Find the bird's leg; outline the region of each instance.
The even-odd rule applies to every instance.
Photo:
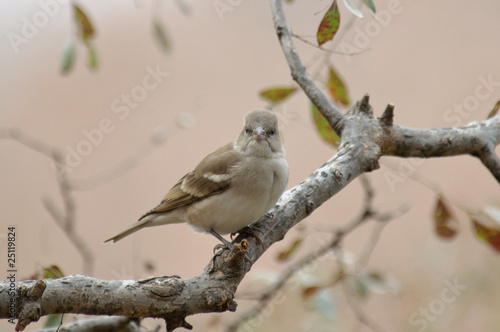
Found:
[[[226,248],[230,250],[234,249],[234,245],[228,241],[215,231],[211,229],[207,232],[212,235],[218,239],[223,243],[221,244],[217,244],[214,248],[214,256],[212,260],[212,267],[210,271],[211,274],[214,271],[215,267],[215,261],[216,257],[220,255],[222,251],[215,253],[215,251]],[[249,258],[245,256],[245,260],[246,259],[252,263]]]
[[[242,234],[247,234],[253,236],[263,249],[264,249],[264,245],[260,238],[257,234],[257,232],[263,234],[263,233],[259,228],[250,226],[246,226],[237,232],[237,233]],[[232,238],[235,233],[232,233],[231,236],[231,240]]]
[[[228,241],[212,229],[211,229],[207,232],[212,235],[218,239],[222,242],[222,244],[218,244],[213,251],[225,248],[232,249],[233,249],[234,245]]]

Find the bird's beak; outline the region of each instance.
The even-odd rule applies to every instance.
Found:
[[[260,126],[255,129],[254,128],[253,134],[253,138],[256,140],[264,140],[266,137],[266,131]]]

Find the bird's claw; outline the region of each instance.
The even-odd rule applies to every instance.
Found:
[[[247,226],[236,232],[239,234],[247,234],[253,236],[262,248],[264,249],[264,245],[262,241],[258,235],[257,236],[257,232],[258,232],[263,235],[265,233],[257,227]],[[230,235],[231,239],[237,233],[231,233]]]
[[[213,250],[214,256],[215,254],[219,255],[222,251],[226,249],[231,250],[234,248],[234,245],[231,243],[228,242],[224,244],[223,243],[215,245],[214,249]]]

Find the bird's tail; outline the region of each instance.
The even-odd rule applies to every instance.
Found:
[[[135,232],[147,226],[146,223],[150,220],[143,220],[138,222],[137,222],[127,229],[112,237],[104,241],[103,243],[107,243],[110,242],[114,243]]]

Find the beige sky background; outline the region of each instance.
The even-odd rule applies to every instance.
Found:
[[[137,220],[140,216],[157,204],[170,187],[209,152],[235,138],[241,128],[244,114],[253,108],[267,106],[258,96],[259,89],[293,83],[274,31],[268,1],[219,1],[232,4],[232,10],[219,14],[213,5],[218,1],[191,1],[191,15],[183,15],[173,1],[166,1],[156,10],[150,1],[80,1],[96,26],[100,70],[91,73],[85,68],[86,50],[79,45],[75,70],[65,77],[58,73],[62,51],[73,32],[70,6],[62,1],[40,1],[0,1],[0,58],[2,64],[0,126],[14,127],[63,151],[80,151],[78,158],[73,155],[70,179],[85,179],[106,171],[142,150],[135,168],[96,188],[74,192],[78,232],[95,254],[94,277],[106,279],[142,278],[152,274],[190,277],[199,274],[211,258],[216,239],[194,233],[184,224],[143,230],[112,246],[100,243]],[[478,160],[466,156],[431,160],[381,158],[381,169],[368,175],[376,189],[375,206],[382,211],[394,210],[405,203],[411,210],[387,225],[366,269],[377,271],[399,282],[400,294],[373,295],[361,305],[386,331],[418,331],[422,325],[410,324],[410,317],[438,300],[449,282],[456,280],[467,288],[421,331],[495,331],[500,306],[499,255],[475,238],[465,210],[477,211],[488,205],[500,208],[500,186]],[[348,85],[353,102],[368,92],[377,117],[389,102],[395,103],[395,124],[420,128],[458,126],[483,120],[500,96],[500,42],[498,38],[500,1],[475,1],[375,0],[380,19],[376,22],[363,7],[364,19],[355,19],[350,31],[341,31],[335,50],[364,51],[356,56],[333,55],[330,60]],[[45,197],[62,206],[51,160],[11,140],[0,140],[1,250],[6,251],[6,227],[15,224],[18,230],[17,249],[18,278],[24,278],[50,264],[57,264],[67,274],[83,274],[81,257],[41,204]],[[287,266],[274,260],[278,252],[301,235],[308,234],[299,258],[330,237],[331,232],[354,217],[363,203],[360,183],[356,181],[320,208],[262,257],[240,286],[241,295],[258,287],[255,280],[276,275]],[[300,92],[276,110],[280,119],[290,168],[290,189],[332,156],[335,151],[320,141],[312,123],[307,99]],[[252,330],[265,331],[286,328],[291,331],[308,331],[308,323],[320,324],[309,304],[301,300],[296,289],[289,292],[283,304],[272,306],[271,316]],[[296,34],[312,39],[329,1],[299,1],[286,7],[289,23]],[[428,186],[437,186],[453,204],[462,232],[450,243],[435,237],[431,217],[437,194]],[[195,331],[220,331],[252,306],[253,301],[240,299],[238,312],[188,317]],[[346,331],[355,330],[355,324],[341,288],[336,287],[330,298],[337,309],[332,320]],[[301,57],[322,86],[326,78],[320,51],[296,40]],[[166,57],[156,45],[151,32],[154,12],[164,21],[174,50]],[[374,225],[369,224],[348,237],[344,248],[356,257],[366,242]],[[35,21],[40,26],[17,47],[9,41],[13,34],[24,36],[26,25]],[[308,276],[313,279],[332,269],[328,261]],[[353,16],[339,2],[344,29]],[[145,151],[152,137],[165,137],[165,142]],[[134,104],[126,104],[122,97],[135,93]],[[0,321],[0,330],[14,330],[6,321]],[[145,261],[154,265],[153,272],[145,271]],[[3,253],[0,265],[5,272],[7,261]],[[153,326],[160,321],[147,320],[144,325]],[[418,183],[407,176],[425,178]]]

